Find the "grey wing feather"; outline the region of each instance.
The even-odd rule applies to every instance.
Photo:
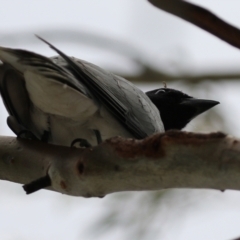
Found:
[[[22,50],[16,50],[6,49],[5,51],[9,52],[13,55],[17,56],[22,65],[31,66],[36,69],[45,76],[68,85],[84,94],[91,99],[95,100],[96,104],[103,104],[119,122],[127,129],[131,132],[134,137],[140,139],[150,135],[156,132],[163,132],[164,128],[158,110],[148,97],[140,90],[125,79],[108,72],[90,63],[74,58],[70,58],[50,44],[42,39],[61,56],[50,59],[35,53]],[[12,67],[7,64],[3,64],[0,68],[0,88],[6,107],[11,115],[15,117],[19,123],[29,123],[29,107],[30,101],[24,85],[24,76]],[[8,69],[12,75],[8,75]],[[11,95],[17,93],[16,97]],[[13,80],[20,78],[20,81]],[[20,89],[20,91],[12,89]]]
[[[105,88],[109,92],[116,97],[116,101],[120,102],[127,110],[124,117],[124,123],[128,126],[135,131],[135,138],[139,134],[138,138],[143,138],[147,136],[151,135],[157,132],[164,132],[164,128],[161,120],[160,115],[158,110],[145,93],[125,79],[119,76],[113,74],[102,69],[101,68],[90,63],[84,62],[82,69],[89,75],[91,79],[94,78],[98,80],[97,83]],[[81,60],[74,60],[78,62]]]
[[[105,105],[108,109],[136,138],[141,139],[153,134],[156,132],[163,132],[164,130],[163,124],[161,120],[160,115],[157,109],[148,97],[139,89],[124,79],[108,72],[92,64],[79,60],[74,59],[67,56],[62,52],[43,39],[39,38],[46,43],[62,57],[69,65],[73,74],[88,88],[93,95]]]
[[[9,114],[9,115],[13,117],[8,119],[8,124],[12,131],[18,134],[20,129],[28,129],[31,124],[30,107],[31,109],[31,101],[25,85],[23,71],[32,67],[36,71],[45,76],[68,85],[86,95],[87,97],[92,98],[92,97],[88,90],[66,69],[56,64],[50,59],[35,53],[23,50],[16,50],[5,48],[1,48],[1,55],[4,51],[8,56],[13,56],[18,63],[17,65],[22,67],[22,69],[18,69],[11,65],[13,63],[7,60],[0,64],[0,91],[5,106]]]

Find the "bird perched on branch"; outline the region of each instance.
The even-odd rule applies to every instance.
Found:
[[[174,89],[162,88],[144,93],[134,85],[125,79],[102,69],[94,64],[68,56],[46,41],[38,37],[60,55],[51,59],[29,51],[0,47],[0,59],[2,63],[0,67],[0,89],[3,100],[9,114],[7,121],[9,126],[15,134],[48,142],[54,144],[68,146],[76,139],[86,146],[93,146],[108,138],[119,136],[141,139],[158,132],[163,132],[170,129],[182,129],[196,116],[218,104],[216,101],[196,99]]]

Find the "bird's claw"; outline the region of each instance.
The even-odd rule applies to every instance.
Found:
[[[92,146],[86,139],[78,138],[74,140],[73,140],[71,144],[71,147],[76,147],[74,145],[77,143],[79,143],[79,147],[84,148],[91,148]]]

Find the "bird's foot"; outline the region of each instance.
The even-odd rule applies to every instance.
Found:
[[[97,141],[98,145],[102,143],[102,139],[101,134],[99,131],[100,130],[95,130],[94,128],[93,132],[94,131]]]
[[[44,142],[48,143],[50,138],[50,132],[48,131],[44,131],[44,132],[41,137],[41,141]]]
[[[82,148],[91,148],[92,146],[86,139],[78,138],[74,140],[73,140],[71,144],[71,147],[75,147],[74,146],[77,142],[79,145],[78,146]]]
[[[39,138],[38,138],[29,130],[23,129],[25,130],[21,130],[17,135],[17,138],[19,138],[31,140],[39,140]],[[49,141],[50,134],[49,131],[44,131],[44,132],[41,137],[40,139],[43,143],[44,142],[48,143]]]
[[[79,143],[79,146],[83,148],[89,148],[93,146],[85,139],[79,138],[78,138],[74,140],[73,140],[71,144],[71,147],[75,147],[73,146],[77,143]],[[94,133],[95,134],[98,145],[102,143],[102,138],[100,133],[99,130],[97,130],[93,129]]]

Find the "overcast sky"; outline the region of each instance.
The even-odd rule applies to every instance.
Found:
[[[143,61],[157,68],[176,73],[219,71],[239,71],[240,61],[240,51],[219,40],[215,37],[178,18],[162,12],[150,5],[144,0],[83,0],[79,1],[75,0],[46,0],[38,1],[22,0],[12,1],[0,0],[1,5],[0,12],[1,19],[0,28],[0,46],[24,48],[50,56],[56,54],[33,36],[40,34],[66,53],[110,69],[131,73],[139,71],[139,66],[128,58],[133,57],[138,57]],[[87,199],[64,196],[57,193],[43,190],[27,197],[20,185],[1,181],[0,208],[0,239],[6,240],[55,239],[62,240],[69,239],[73,240],[82,239],[126,239],[124,234],[127,227],[119,226],[107,235],[91,237],[87,231],[97,219],[106,214],[110,205],[118,209],[119,205],[113,200],[114,196],[108,196],[102,199]],[[165,201],[159,212],[163,211],[165,215],[159,215],[154,222],[154,230],[157,234],[148,239],[179,240],[227,240],[240,235],[240,196],[239,192],[229,191],[225,192],[198,190],[190,191],[178,190],[173,197]],[[226,111],[231,123],[236,125],[235,135],[240,136],[240,126],[238,122],[240,110],[237,104],[240,100],[239,94],[240,88],[239,83],[233,86],[231,82],[213,87],[213,98],[221,102],[221,107]],[[210,9],[229,22],[240,27],[240,18],[239,14],[240,4],[237,0],[228,1],[224,0],[200,0],[192,1]],[[0,130],[2,135],[13,135],[5,123],[7,114],[1,102],[0,109]],[[114,40],[120,50],[117,54],[99,47],[101,38],[109,39],[107,47],[111,48]],[[135,203],[122,199],[126,201],[127,207],[121,209],[121,214],[128,218],[128,213],[131,208],[135,209]],[[77,37],[73,38],[67,34],[59,39],[59,34],[63,30],[70,34],[75,33]],[[127,46],[128,50],[124,51],[121,46]],[[93,33],[97,38],[89,37]],[[140,198],[142,194],[135,194]]]

